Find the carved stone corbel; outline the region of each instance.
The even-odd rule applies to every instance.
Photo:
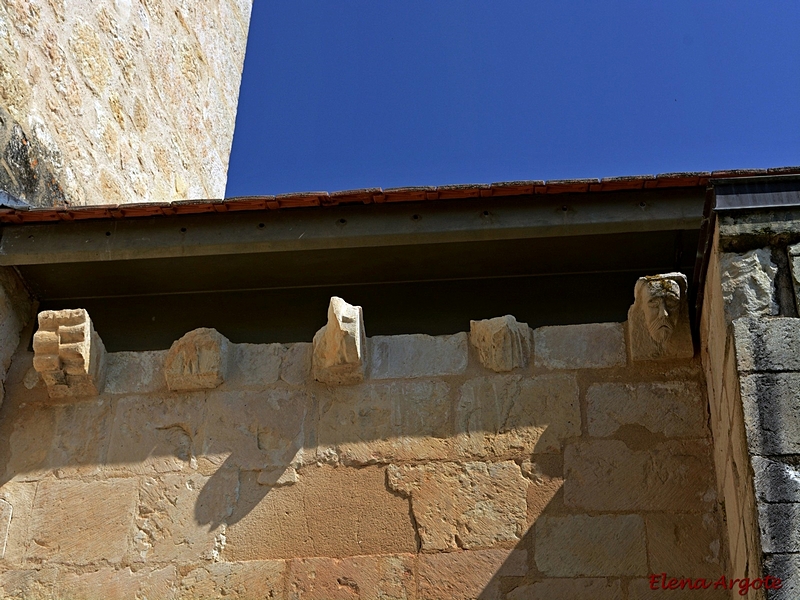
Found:
[[[628,311],[628,338],[632,360],[679,359],[692,358],[694,351],[688,314],[687,279],[683,273],[670,273],[639,278],[635,286],[633,304]]]
[[[94,329],[90,317],[85,309],[69,309],[56,311],[44,311],[38,314],[39,329],[34,335],[33,344],[34,354],[33,367],[40,374],[47,387],[49,396],[54,399],[97,395],[102,392],[105,381],[106,350],[101,339]]]
[[[229,342],[227,338],[213,328],[200,328],[189,332],[173,343],[166,357],[164,371],[168,388],[172,391],[189,391],[215,388],[222,384],[227,374]]]
[[[366,341],[362,310],[361,306],[352,306],[339,297],[332,297],[328,308],[328,323],[315,334],[313,341],[312,374],[317,381],[333,384],[353,384],[363,381],[365,376],[365,367]]]
[[[527,324],[519,322],[511,314],[501,317],[477,321],[470,321],[470,343],[477,349],[479,358],[484,367],[497,372],[511,371],[515,368],[527,366],[530,355],[530,330]]]

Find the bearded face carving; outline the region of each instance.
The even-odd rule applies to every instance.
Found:
[[[667,274],[644,277],[637,281],[634,292],[635,301],[629,312],[628,332],[633,360],[648,360],[666,358],[688,358],[694,355],[688,318],[687,287],[686,277],[680,273]]]

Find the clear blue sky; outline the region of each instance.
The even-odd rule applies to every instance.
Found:
[[[521,1],[254,0],[226,196],[360,188],[647,174],[661,172],[800,165],[800,3],[796,0],[743,1]]]

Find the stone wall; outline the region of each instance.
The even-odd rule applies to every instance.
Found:
[[[766,594],[767,599],[792,600],[800,595],[800,465],[800,321],[791,289],[780,290],[780,264],[798,281],[799,265],[788,260],[796,253],[794,249],[766,247],[742,252],[721,252],[717,233],[709,267],[701,328],[704,364],[706,368],[719,492],[724,504],[731,550],[732,576],[755,578],[767,575],[783,578],[783,587]],[[764,598],[763,591],[751,590],[748,598]]]
[[[101,0],[89,3],[58,0],[10,0],[0,3],[0,189],[33,205],[122,203],[223,197],[252,0],[225,0],[213,2],[191,2],[184,0]]]
[[[328,324],[310,344],[234,345],[212,330],[196,330],[178,341],[170,351],[108,354],[101,369],[80,371],[100,388],[100,395],[75,397],[78,383],[47,370],[50,335],[55,324],[40,317],[42,336],[33,341],[38,355],[22,350],[14,358],[0,415],[0,543],[6,542],[0,564],[0,589],[6,598],[241,598],[568,599],[729,598],[730,591],[651,591],[649,575],[715,579],[727,572],[727,538],[718,501],[704,377],[699,358],[632,362],[623,323],[609,323],[530,329],[509,317],[474,325],[473,332],[439,337],[416,335],[365,338],[352,306],[332,304]],[[91,326],[70,312],[69,332],[79,325],[91,340]]]

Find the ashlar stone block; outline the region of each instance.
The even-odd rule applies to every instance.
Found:
[[[605,577],[647,576],[648,572],[644,521],[640,515],[571,515],[563,517],[542,516],[535,526],[535,562],[539,570],[551,577],[574,577],[578,576]]]
[[[717,579],[722,573],[721,556],[721,539],[719,523],[712,513],[693,514],[650,513],[645,518],[648,541],[648,551],[651,569],[655,573],[665,572],[684,577]]]
[[[800,319],[783,317],[743,317],[733,321],[736,356],[736,366],[740,373],[763,371],[779,372],[784,371],[800,371]]]
[[[729,322],[740,317],[760,315],[778,315],[778,306],[775,300],[775,279],[778,267],[772,261],[770,248],[762,248],[740,254],[734,253],[723,253],[720,257],[721,284],[726,315]]]
[[[655,433],[661,433],[668,437],[709,437],[706,425],[706,403],[699,384],[695,382],[672,381],[631,384],[619,383],[602,383],[590,385],[587,394],[587,414],[589,435],[596,437],[606,437],[614,435],[620,427],[627,425],[640,425]]]
[[[0,499],[0,558],[4,557],[8,537],[9,529],[13,512],[13,508],[11,504],[5,500]]]
[[[667,511],[708,511],[715,500],[712,462],[710,455],[710,442],[703,440],[667,441],[645,450],[632,450],[624,442],[617,440],[597,440],[567,446],[564,457],[565,482],[564,487],[564,502],[569,507],[595,511],[662,510]]]
[[[634,291],[634,302],[628,312],[628,339],[632,360],[679,359],[691,358],[694,353],[689,320],[686,275],[676,272],[639,278],[636,283]]]
[[[741,395],[749,451],[753,454],[764,455],[800,454],[800,373],[764,373],[744,376],[740,378]]]
[[[800,500],[800,465],[790,458],[771,457],[751,456],[752,464],[755,475],[755,489],[758,500],[767,503],[774,503],[795,502]]]
[[[527,574],[527,566],[528,554],[526,550],[496,549],[469,551],[420,554],[418,564],[419,600],[500,600],[505,597],[502,593],[501,579],[508,577],[520,578]]]
[[[43,311],[38,315],[39,329],[34,335],[33,345],[34,353],[33,366],[40,374],[47,387],[49,395],[52,399],[59,399],[97,395],[103,391],[106,373],[106,351],[101,339],[94,329],[90,318],[86,309],[67,309],[58,311]]]
[[[529,457],[531,453],[559,453],[565,439],[580,435],[581,422],[578,384],[574,375],[562,374],[547,374],[529,378],[514,376],[493,376],[469,380],[461,387],[456,416],[456,451],[460,457]]]
[[[328,312],[328,323],[315,334],[313,342],[312,369],[314,378],[320,382],[338,385],[359,383],[364,380],[366,341],[362,307],[350,305],[342,299],[334,296],[330,301]]]
[[[412,509],[424,551],[449,551],[461,548],[466,549],[487,548],[503,542],[518,542],[525,531],[527,504],[526,497],[529,480],[523,477],[519,466],[511,460],[497,463],[473,462],[461,464],[453,463],[432,463],[416,466],[404,466],[390,465],[387,470],[388,484],[391,489],[411,498]]]
[[[190,391],[217,388],[225,379],[228,367],[229,340],[212,328],[201,328],[189,332],[172,344],[165,360],[164,370],[168,388],[172,391]]]
[[[530,357],[531,345],[531,331],[526,323],[518,322],[511,314],[487,320],[470,321],[470,343],[476,348],[480,360],[483,366],[497,372],[504,372],[526,366]]]
[[[284,578],[287,566],[284,561],[251,561],[235,563],[220,562],[208,563],[190,571],[180,580],[180,598],[190,598],[194,600],[217,600],[222,597],[228,600],[275,599],[283,599]]]
[[[777,503],[773,504],[758,504],[758,518],[762,549],[766,553],[800,553],[800,528],[798,524],[800,520],[800,503]]]
[[[618,323],[593,323],[589,324],[541,327],[534,330],[534,364],[538,367],[557,369],[605,368],[625,365],[627,359],[622,324]]]
[[[795,300],[797,304],[798,311],[800,312],[800,244],[796,244],[788,247],[788,252],[790,264],[790,267],[795,294]]]
[[[452,335],[434,336],[420,334],[385,336],[376,336],[369,339],[370,353],[370,379],[392,379],[415,378],[462,374],[466,369],[468,360],[466,332]]]

